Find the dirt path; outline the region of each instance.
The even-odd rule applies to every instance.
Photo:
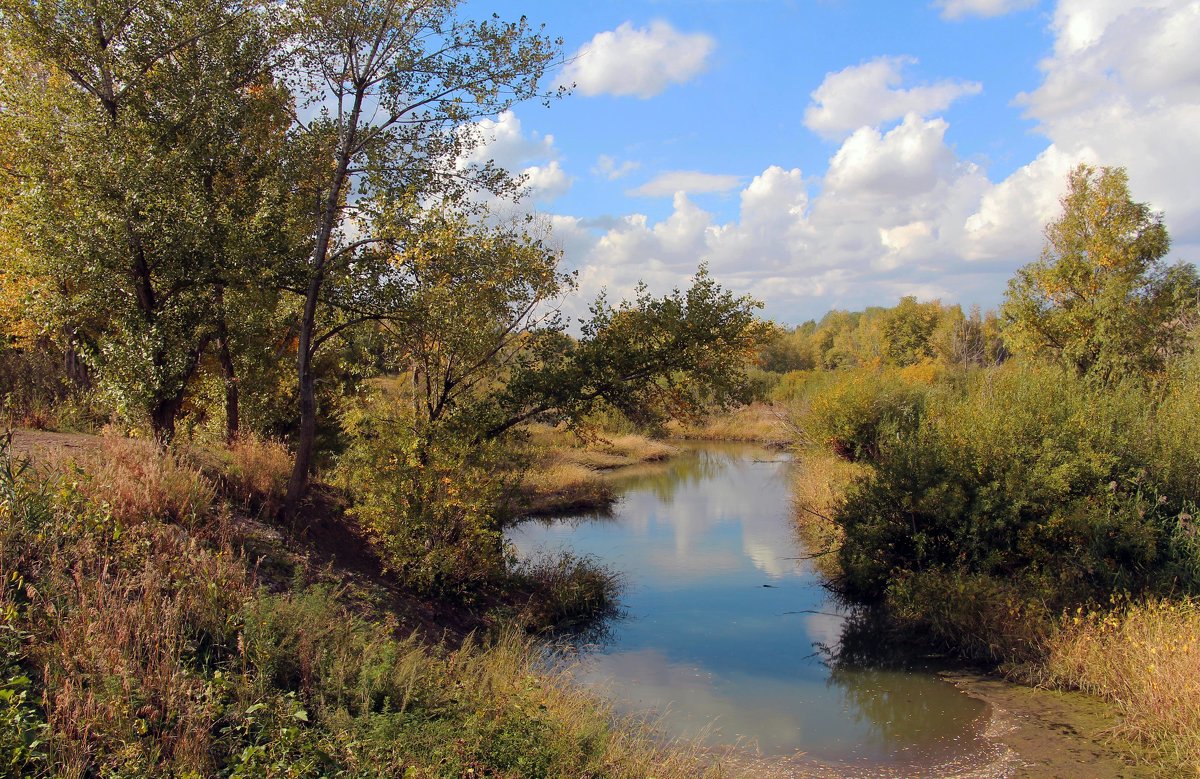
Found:
[[[100,436],[77,433],[64,433],[25,429],[13,430],[12,446],[15,453],[28,456],[35,456],[39,453],[53,450],[84,451],[99,448],[101,440]]]

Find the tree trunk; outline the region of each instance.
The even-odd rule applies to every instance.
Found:
[[[297,365],[300,423],[296,441],[296,452],[293,468],[283,506],[284,517],[290,521],[294,520],[301,501],[306,494],[317,425],[317,406],[315,394],[315,376],[312,369],[313,355],[312,344],[318,298],[322,279],[315,273],[311,279],[299,335]]]
[[[182,404],[183,394],[180,393],[173,397],[167,398],[160,398],[154,402],[151,412],[151,420],[152,432],[155,442],[164,447],[173,439],[176,431],[176,421],[178,413]]]
[[[311,357],[302,337],[302,347],[298,358],[300,423],[296,441],[296,452],[293,468],[284,502],[283,513],[288,520],[294,520],[300,503],[307,492],[309,473],[315,440],[317,416],[317,407],[315,395],[315,378],[311,369]]]
[[[224,290],[218,286],[217,294],[218,306],[217,337],[218,357],[222,370],[224,383],[225,397],[226,443],[232,444],[239,436],[240,418],[239,388],[237,382],[236,367],[231,354],[226,313],[224,303]]]

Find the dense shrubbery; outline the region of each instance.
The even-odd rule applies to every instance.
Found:
[[[1200,588],[1200,552],[1191,518],[1195,511],[1194,456],[1176,451],[1193,426],[1181,411],[1196,391],[1184,367],[1155,404],[1155,392],[1133,382],[1103,388],[1054,365],[1015,364],[974,374],[962,388],[944,383],[928,390],[923,408],[877,400],[895,397],[898,379],[861,382],[852,390],[837,382],[813,404],[813,426],[840,424],[852,446],[827,437],[849,454],[866,454],[874,469],[850,489],[834,518],[844,531],[839,587],[853,599],[870,602],[889,600],[910,616],[923,613],[943,637],[985,654],[1000,649],[974,637],[1001,634],[1000,623],[1031,624],[1013,616],[1037,603],[1044,617],[1076,604],[1106,599],[1111,592],[1179,592]],[[965,624],[974,619],[986,621],[992,629]],[[822,411],[825,402],[837,407],[837,415]],[[1002,606],[992,619],[986,612]]]
[[[388,567],[396,572],[405,583],[428,594],[467,597],[480,594],[484,586],[500,577],[505,565],[498,513],[514,480],[510,452],[501,442],[474,442],[450,429],[440,429],[417,421],[409,409],[387,390],[387,382],[348,405],[342,419],[348,444],[339,466],[340,477],[353,502],[351,513],[369,530]]]

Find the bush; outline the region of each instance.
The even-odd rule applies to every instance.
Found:
[[[996,631],[1004,620],[987,618],[958,599],[955,607],[946,613],[947,588],[966,587],[982,611],[1002,606],[1011,598],[993,593],[995,587],[1018,593],[1021,601],[1042,601],[1050,613],[1120,592],[1186,592],[1200,585],[1200,559],[1186,504],[1162,494],[1155,479],[1161,476],[1136,454],[1155,424],[1147,392],[1135,385],[1099,388],[1058,367],[1012,365],[975,375],[963,391],[944,387],[931,394],[922,422],[908,434],[890,438],[881,446],[873,475],[853,486],[835,518],[846,534],[839,555],[842,590],[855,599],[871,602],[902,599],[909,614],[919,613],[922,598],[932,622],[944,625],[945,637],[960,632],[959,645],[1012,647],[1012,640],[987,637],[984,622]]]
[[[338,463],[339,479],[353,501],[349,512],[369,531],[388,568],[415,591],[436,596],[475,597],[503,575],[505,565],[498,510],[514,486],[509,452],[500,441],[473,441],[451,429],[421,425],[383,395],[369,395],[350,405],[342,417],[348,447]]]
[[[919,418],[925,391],[924,385],[904,380],[894,371],[846,370],[827,374],[819,379],[811,379],[807,382],[805,399],[800,404],[796,422],[806,443],[829,448],[840,456],[851,461],[876,459],[885,438],[894,437],[913,426]]]

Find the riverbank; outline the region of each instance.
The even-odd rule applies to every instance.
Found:
[[[665,461],[678,453],[678,448],[666,442],[636,434],[598,431],[585,438],[565,428],[530,424],[525,430],[528,465],[509,513],[519,517],[550,516],[567,513],[606,510],[618,496],[609,479],[614,473],[635,465]]]
[[[1109,604],[1059,615],[1046,613],[1025,623],[999,615],[985,602],[972,604],[965,593],[943,593],[952,603],[936,608],[957,610],[953,618],[960,627],[973,607],[980,611],[974,630],[979,637],[995,639],[1003,632],[1005,639],[996,646],[1024,645],[1031,649],[1016,656],[1000,653],[991,676],[952,676],[952,680],[966,692],[996,707],[1001,716],[1001,741],[1020,753],[1027,768],[1018,775],[1161,776],[1200,772],[1200,646],[1200,605],[1188,598],[1136,600],[1115,597]],[[795,521],[800,535],[817,551],[816,563],[829,582],[842,575],[836,553],[845,531],[832,520],[852,481],[871,477],[869,465],[853,463],[821,448],[802,449],[793,482],[796,498]],[[963,646],[929,633],[918,603],[900,615],[899,630],[925,635],[939,647],[957,652]],[[1074,773],[1055,773],[1044,767],[1064,757],[1082,760]]]
[[[709,415],[701,419],[687,422],[673,421],[666,426],[667,436],[684,440],[753,443],[775,448],[785,448],[791,445],[793,437],[788,420],[787,411],[783,404],[756,402],[726,412]]]
[[[531,641],[506,629],[487,593],[456,603],[432,601],[409,591],[380,565],[370,543],[341,510],[336,492],[320,489],[292,526],[274,523],[267,508],[278,499],[286,476],[276,444],[247,441],[230,448],[161,451],[145,442],[72,436],[56,443],[54,434],[21,435],[22,452],[35,452],[34,464],[0,445],[0,690],[0,763],[24,777],[118,772],[145,775],[319,776],[345,769],[356,775],[689,777],[717,770],[700,756],[660,743],[652,729],[615,717],[604,701],[543,666]]]

